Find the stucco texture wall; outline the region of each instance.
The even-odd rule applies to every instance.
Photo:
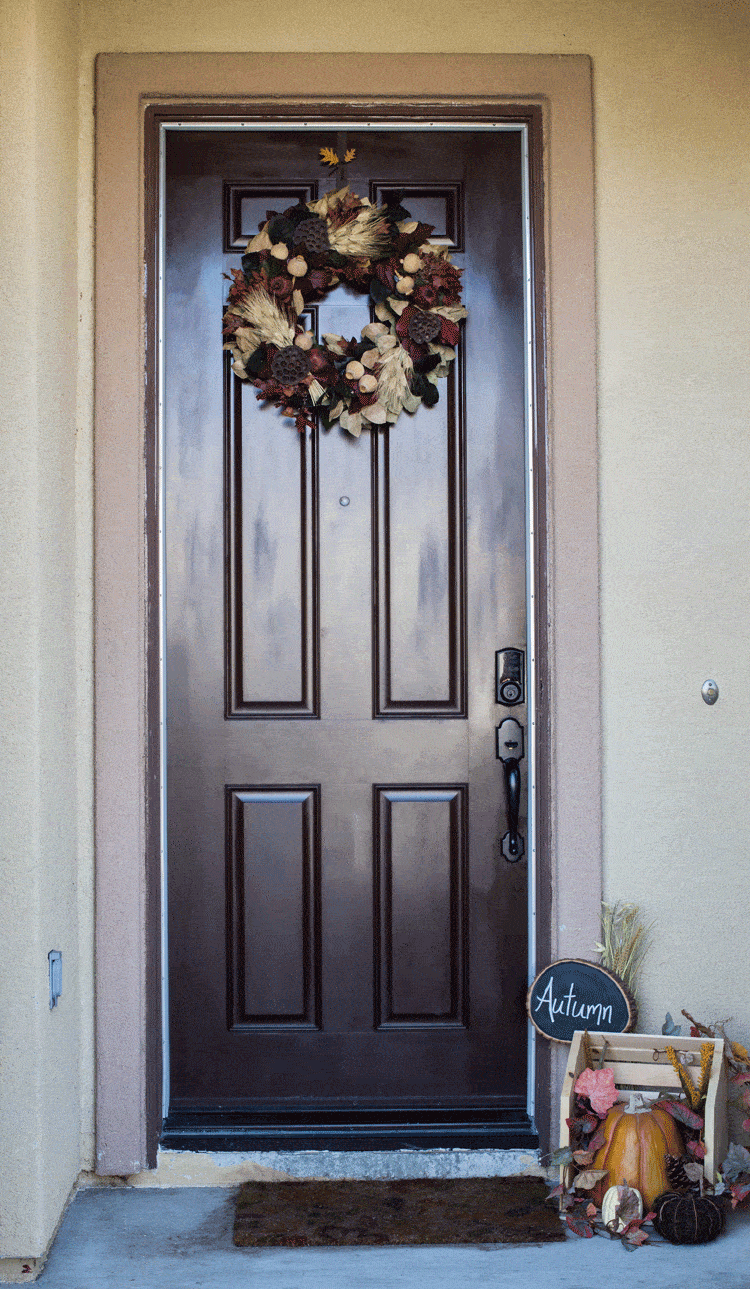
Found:
[[[90,809],[79,793],[79,777],[90,781],[90,719],[82,692],[90,683],[90,576],[80,587],[79,539],[90,542],[90,513],[79,530],[76,478],[78,357],[77,311],[77,21],[66,0],[5,0],[0,20],[3,102],[0,140],[2,183],[2,267],[0,293],[3,320],[0,401],[2,492],[2,629],[0,633],[0,724],[4,764],[0,778],[0,943],[3,949],[0,976],[0,1173],[0,1256],[32,1255],[44,1249],[80,1167],[81,1096],[90,1108],[91,1069],[82,1077],[82,1051],[90,1046],[91,977],[90,906]],[[63,997],[54,1012],[48,1006],[47,955],[50,948],[63,951]]]
[[[33,1253],[44,1245],[78,1165],[90,1166],[91,1109],[91,779],[90,639],[93,69],[99,51],[282,51],[586,53],[593,59],[594,88],[601,493],[605,896],[636,900],[656,926],[641,993],[643,1029],[659,1028],[665,1011],[686,1008],[705,1019],[734,1016],[736,1036],[750,1039],[750,861],[750,806],[745,784],[750,724],[748,503],[750,499],[747,343],[750,14],[745,0],[619,0],[433,1],[429,10],[385,0],[359,17],[349,4],[281,0],[275,5],[179,0],[5,0],[8,113],[2,135],[12,181],[4,193],[4,251],[13,271],[2,278],[11,343],[1,371],[6,484],[3,579],[10,624],[2,642],[3,722],[9,750],[2,821],[10,900],[0,927],[13,969],[7,1005],[5,1105],[14,1129],[1,1148],[8,1195],[0,1253]],[[67,949],[65,1006],[50,1014],[46,1002],[46,951]],[[718,680],[722,697],[713,709],[702,704],[699,686],[708,675]]]

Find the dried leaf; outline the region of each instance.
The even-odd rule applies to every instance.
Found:
[[[575,1084],[575,1090],[578,1095],[587,1097],[595,1114],[603,1119],[609,1110],[618,1101],[618,1094],[615,1084],[613,1071],[609,1069],[594,1070],[586,1067],[578,1077]]]
[[[549,1200],[559,1198],[563,1193],[565,1188],[563,1183],[559,1183],[549,1192],[546,1198]]]
[[[356,155],[356,149],[352,148],[346,151],[344,159],[344,163],[347,164],[355,159]]]
[[[575,1179],[575,1187],[578,1189],[592,1189],[604,1178],[608,1176],[608,1170],[596,1169],[591,1169],[578,1174]]]
[[[434,313],[450,321],[455,322],[459,321],[467,316],[467,310],[463,305],[451,306],[437,306],[428,311]]]
[[[385,424],[387,417],[386,409],[381,403],[377,402],[369,406],[363,408],[360,415],[366,420],[372,424]]]
[[[714,1038],[715,1034],[714,1030],[695,1020],[685,1009],[681,1009],[681,1013],[691,1024],[692,1029],[696,1031],[695,1036],[703,1035],[709,1038]]]
[[[623,1243],[626,1248],[637,1248],[648,1242],[648,1234],[642,1230],[640,1224],[634,1226],[626,1232],[623,1233]]]
[[[332,353],[342,356],[346,355],[346,343],[342,337],[338,335],[327,333],[322,338],[325,345]]]
[[[362,429],[362,419],[361,414],[345,411],[340,414],[339,421],[341,427],[355,437],[360,437]]]
[[[618,1187],[618,1203],[615,1210],[615,1217],[623,1226],[622,1234],[633,1221],[640,1220],[641,1210],[641,1202],[636,1191],[626,1184]]]
[[[579,1168],[586,1168],[592,1163],[596,1152],[590,1149],[588,1150],[573,1151],[573,1160]]]
[[[295,311],[298,315],[302,313],[305,307],[304,299],[301,292],[297,289],[295,289],[292,294],[292,300]]]
[[[746,1199],[750,1193],[750,1181],[742,1183],[737,1183],[729,1188],[732,1198],[732,1208],[734,1209]]]
[[[741,1072],[731,1077],[730,1081],[732,1084],[737,1085],[750,1084],[750,1072]]]
[[[698,1182],[704,1177],[704,1169],[702,1164],[696,1161],[689,1161],[683,1164],[683,1172],[691,1182]]]
[[[333,167],[339,165],[339,158],[336,152],[331,147],[320,147],[320,159],[322,163]]]
[[[560,1147],[550,1154],[549,1161],[549,1166],[554,1167],[561,1167],[569,1165],[573,1162],[573,1152],[571,1146],[568,1145]]]
[[[693,1140],[687,1142],[687,1149],[689,1153],[693,1155],[695,1159],[700,1160],[705,1158],[707,1151],[703,1142]]]
[[[268,234],[267,225],[249,241],[245,249],[245,253],[253,253],[271,249],[272,242]]]
[[[605,1145],[606,1137],[603,1128],[599,1127],[592,1137],[590,1139],[588,1144],[589,1150],[595,1152]]]
[[[570,1129],[579,1131],[585,1135],[593,1132],[599,1127],[599,1120],[597,1116],[592,1113],[585,1113],[578,1116],[566,1120],[566,1124]]]
[[[745,1047],[738,1043],[731,1042],[730,1045],[734,1059],[739,1062],[750,1065],[750,1055]]]
[[[584,1238],[592,1238],[594,1234],[594,1229],[589,1221],[566,1214],[566,1222],[569,1228],[577,1235]]]
[[[725,1182],[730,1184],[736,1181],[744,1174],[750,1175],[750,1151],[745,1147],[737,1143],[732,1143],[721,1166],[721,1173]]]
[[[593,1219],[597,1216],[598,1210],[596,1205],[590,1202],[586,1208],[586,1215],[589,1219]]]
[[[666,1111],[676,1120],[692,1128],[702,1129],[704,1125],[704,1120],[684,1103],[671,1099],[659,1099],[653,1105]]]

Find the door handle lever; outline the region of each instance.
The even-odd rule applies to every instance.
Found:
[[[524,841],[518,830],[521,790],[520,760],[524,758],[524,729],[515,718],[505,718],[497,728],[496,733],[497,758],[502,760],[505,778],[508,830],[502,838],[502,852],[507,862],[516,863],[521,859],[524,853]]]

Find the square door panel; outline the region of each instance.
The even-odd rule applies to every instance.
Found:
[[[433,225],[434,230],[429,240],[458,253],[464,251],[463,216],[463,185],[459,183],[453,184],[423,184],[396,188],[392,185],[375,181],[370,184],[370,199],[375,204],[381,204],[396,193],[400,194],[402,203],[415,220]]]

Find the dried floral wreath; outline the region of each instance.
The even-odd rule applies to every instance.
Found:
[[[467,315],[461,299],[460,273],[445,248],[428,243],[433,226],[413,220],[396,193],[383,205],[375,206],[344,187],[308,204],[302,202],[282,213],[270,212],[260,232],[248,243],[241,270],[233,270],[224,325],[235,373],[258,388],[257,398],[279,407],[300,432],[313,425],[316,408],[320,408],[325,429],[338,420],[342,428],[358,438],[363,428],[395,423],[402,411],[415,412],[421,403],[431,408],[439,399],[437,381],[448,374],[459,337],[459,321]],[[325,297],[340,282],[369,295],[377,319],[362,328],[360,341],[326,333],[318,343],[298,318],[309,304]]]

